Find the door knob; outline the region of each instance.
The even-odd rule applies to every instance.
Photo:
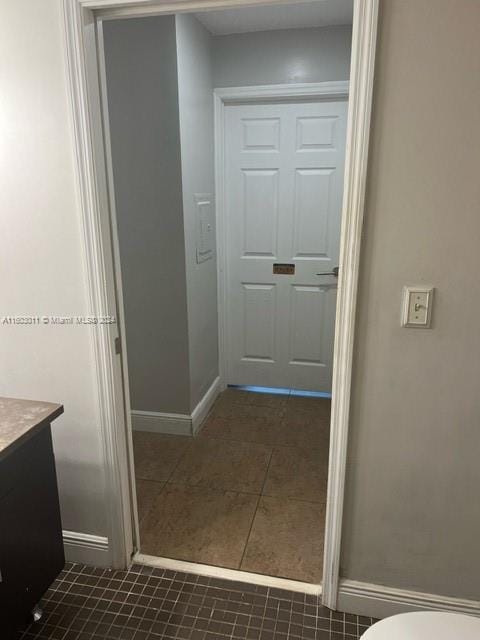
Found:
[[[337,266],[333,268],[332,271],[328,272],[317,273],[316,275],[318,276],[333,275],[334,277],[338,277],[339,273],[339,267]]]

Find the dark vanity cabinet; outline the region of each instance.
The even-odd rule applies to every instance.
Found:
[[[50,421],[64,410],[57,405],[39,404],[54,407],[45,420],[44,412],[29,411],[27,421],[19,419],[19,429],[15,430],[15,418],[5,411],[5,399],[0,399],[0,406],[0,618],[2,627],[9,630],[29,619],[29,614],[65,565],[57,484]],[[15,401],[17,405],[28,401]]]

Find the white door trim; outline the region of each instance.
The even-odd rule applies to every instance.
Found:
[[[262,99],[277,100],[284,100],[291,97],[300,100],[303,98],[333,98],[344,99],[348,98],[349,88],[349,81],[326,81],[328,82],[265,85],[245,86],[238,87],[218,88],[214,90],[214,95],[224,103],[241,102],[256,102]]]
[[[104,19],[117,19],[133,17],[145,17],[169,13],[197,12],[209,9],[230,8],[235,8],[254,5],[258,4],[260,0],[75,0],[81,2],[84,7],[95,9],[97,14]],[[262,4],[292,4],[304,2],[306,0],[261,0]]]
[[[217,274],[217,284],[219,343],[219,373],[222,390],[227,386],[227,356],[228,352],[227,323],[227,311],[226,296],[227,288],[225,247],[227,246],[227,231],[225,221],[226,209],[225,190],[225,110],[228,104],[254,104],[267,100],[274,102],[279,102],[289,99],[300,101],[305,98],[312,99],[347,100],[349,93],[349,81],[328,81],[330,82],[267,85],[218,88],[214,90],[215,166],[216,214]]]
[[[108,115],[108,103],[104,45],[103,21],[97,18],[96,25],[98,69],[103,128],[105,162],[108,184],[108,190],[110,203],[111,241],[113,254],[117,302],[116,306],[119,325],[118,330],[121,344],[123,381],[129,381],[125,311],[123,296],[119,238],[114,188],[110,130]],[[133,528],[131,537],[132,553],[139,550],[140,535],[133,450],[133,423],[129,385],[124,383],[123,388],[124,393],[126,444],[126,454],[129,467],[129,482],[130,516]],[[123,498],[127,501],[127,495]]]
[[[117,316],[117,296],[112,244],[110,238],[110,211],[111,207],[106,170],[106,158],[101,106],[99,70],[97,55],[95,19],[91,11],[83,9],[81,0],[64,0],[64,30],[66,42],[67,68],[71,101],[77,181],[81,212],[83,258],[87,275],[88,313],[93,316]],[[134,550],[134,532],[132,517],[135,506],[132,500],[129,461],[129,450],[126,425],[128,420],[125,410],[125,391],[119,375],[120,361],[115,349],[115,341],[119,336],[118,324],[92,326],[92,348],[94,356],[96,382],[97,424],[102,440],[108,549],[108,564],[117,569],[127,565]]]
[[[344,491],[356,301],[367,167],[378,9],[378,0],[354,0],[354,9],[349,109],[346,148],[346,165],[340,261],[342,267],[338,284],[337,315],[333,379],[332,424],[323,583],[323,601],[328,607],[335,608],[337,600]],[[110,206],[105,168],[105,142],[101,122],[100,85],[95,32],[96,11],[104,9],[113,12],[123,9],[128,15],[157,14],[212,8],[237,7],[252,4],[251,0],[120,0],[64,0],[64,22],[75,149],[75,156],[83,233],[83,245],[88,283],[90,315],[116,315],[116,294],[113,273],[113,253],[110,236]],[[133,550],[132,500],[130,493],[131,472],[128,457],[129,451],[124,404],[118,401],[124,398],[124,390],[115,373],[117,362],[113,342],[118,333],[109,326],[95,328],[93,338],[99,423],[103,441],[106,490],[106,502],[109,506],[108,535],[113,566],[128,566]]]
[[[348,437],[357,296],[367,171],[378,18],[378,0],[354,0],[354,9],[349,104],[346,143],[346,153],[340,253],[340,272],[338,285],[333,368],[331,430],[324,549],[323,592],[322,600],[325,606],[336,609],[338,593]]]

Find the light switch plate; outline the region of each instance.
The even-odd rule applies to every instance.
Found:
[[[426,286],[405,286],[403,290],[403,297],[401,326],[408,328],[430,328],[431,324],[432,309],[434,288]]]

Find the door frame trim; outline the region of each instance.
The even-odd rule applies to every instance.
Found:
[[[337,603],[349,416],[355,318],[361,241],[365,196],[376,44],[379,0],[354,0],[350,86],[346,147],[346,162],[340,259],[342,267],[338,284],[336,331],[333,376],[332,426],[325,539],[323,586],[323,604],[334,609]],[[113,259],[110,232],[110,204],[105,166],[106,157],[104,131],[100,125],[102,111],[99,89],[100,84],[95,29],[96,18],[104,11],[105,18],[169,14],[177,12],[247,6],[257,0],[63,0],[67,75],[71,108],[75,167],[82,229],[82,245],[87,283],[89,313],[94,316],[115,315],[118,292],[112,275]],[[105,502],[108,506],[107,532],[112,567],[129,566],[135,545],[132,512],[136,508],[131,493],[131,452],[125,412],[125,391],[118,377],[118,362],[113,343],[118,333],[110,327],[96,327],[92,334],[92,347],[96,379],[98,424],[102,439],[105,477]],[[286,0],[265,0],[265,4],[282,3]]]
[[[347,126],[344,187],[340,252],[340,271],[338,284],[333,368],[331,429],[324,548],[323,593],[323,604],[335,610],[338,597],[348,438],[357,299],[366,186],[377,36],[379,0],[354,0],[354,8],[350,78],[350,91]]]
[[[348,100],[349,92],[349,81],[330,81],[326,82],[248,86],[221,88],[214,89],[215,170],[216,234],[217,259],[218,330],[219,372],[221,388],[225,389],[227,385],[228,340],[227,331],[227,283],[226,254],[227,238],[225,218],[226,214],[225,183],[225,126],[226,106],[234,104],[257,104],[267,100],[272,103],[280,102],[290,99],[297,101],[304,99],[329,99]]]

